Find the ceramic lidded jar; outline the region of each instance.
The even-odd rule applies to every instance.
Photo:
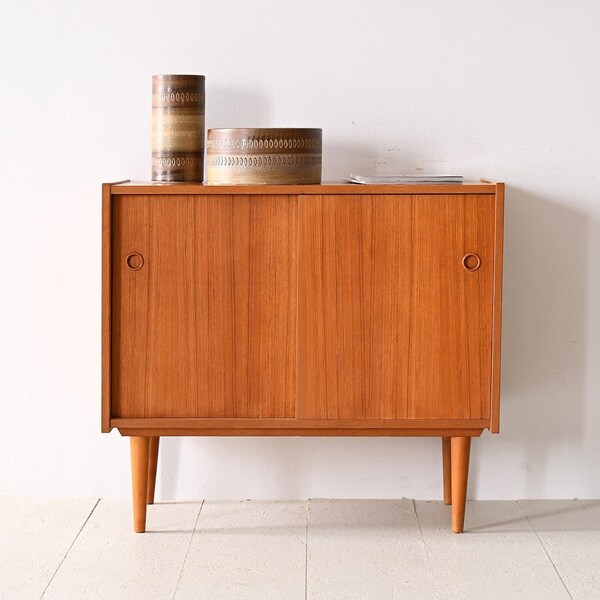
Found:
[[[152,180],[162,182],[202,182],[204,166],[205,96],[205,77],[200,75],[154,75],[152,79]]]

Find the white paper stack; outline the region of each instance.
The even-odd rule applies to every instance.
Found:
[[[397,184],[408,183],[413,184],[417,183],[438,184],[456,183],[459,184],[464,182],[463,176],[453,175],[435,175],[407,174],[388,176],[367,176],[355,174],[351,174],[350,179],[350,183],[363,184]]]

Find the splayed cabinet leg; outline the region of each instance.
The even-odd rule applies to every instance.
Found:
[[[150,437],[145,437],[131,436],[130,440],[132,479],[133,511],[134,532],[144,532],[146,525],[146,512],[148,488],[149,454]]]
[[[149,453],[148,474],[147,497],[147,504],[153,504],[154,502],[157,470],[159,447],[159,437],[149,437]]]
[[[443,470],[443,479],[444,501],[445,505],[450,505],[452,503],[451,482],[451,437],[442,437]]]
[[[450,452],[451,460],[451,490],[452,512],[452,531],[456,533],[462,533],[464,528],[464,522],[470,453],[471,437],[451,437],[451,444]]]

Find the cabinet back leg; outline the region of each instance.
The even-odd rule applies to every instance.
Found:
[[[159,447],[159,437],[149,437],[149,456],[148,475],[147,498],[147,504],[153,504],[154,502],[157,470]]]
[[[146,437],[130,436],[130,442],[131,458],[132,480],[133,512],[134,532],[144,532],[146,524],[146,513],[148,485],[149,442],[150,438]]]
[[[443,470],[443,479],[444,501],[445,505],[450,505],[452,503],[451,482],[451,437],[442,437]]]
[[[452,531],[456,533],[462,533],[464,528],[464,522],[470,453],[471,437],[451,437],[451,488],[452,510]]]

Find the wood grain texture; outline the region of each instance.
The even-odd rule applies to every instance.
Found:
[[[489,418],[489,384],[491,376],[491,352],[489,342],[491,338],[493,259],[493,196],[464,196],[418,197],[414,203],[412,244],[414,248],[412,267],[410,345],[408,350],[409,372],[408,418]],[[462,264],[462,257],[471,251],[481,257],[481,267],[475,272],[466,271]]]
[[[146,503],[154,500],[159,435],[378,436],[440,436],[443,440],[444,500],[452,503],[452,531],[463,531],[471,437],[479,436],[485,427],[498,431],[504,190],[501,183],[468,186],[370,186],[362,189],[351,186],[311,186],[320,193],[308,194],[309,186],[250,186],[236,187],[103,185],[102,431],[117,427],[122,435],[131,436],[134,530],[145,531]]]
[[[148,253],[150,245],[150,205],[141,197],[128,197],[124,199],[116,195],[113,199],[113,241],[112,264],[113,277],[112,294],[112,345],[111,360],[113,377],[111,382],[112,396],[111,416],[126,415],[146,416],[146,406],[143,400],[147,395],[147,355],[149,322],[148,318],[149,284]],[[126,257],[132,252],[139,252],[145,259],[145,265],[138,271],[130,271],[126,265]]]
[[[156,436],[149,437],[149,450],[148,473],[147,496],[147,504],[154,504],[156,481],[157,471],[159,451],[160,437]]]
[[[102,187],[102,271],[101,342],[102,346],[101,363],[101,432],[110,432],[111,404],[111,327],[112,267],[112,207],[111,184],[105,183]]]
[[[494,267],[493,296],[494,300],[492,341],[492,370],[491,393],[491,423],[490,432],[499,433],[500,405],[501,358],[502,310],[503,257],[504,229],[504,201],[505,187],[503,183],[497,183],[495,201],[495,235],[494,252],[495,256]]]
[[[160,435],[169,436],[267,436],[274,437],[278,436],[343,437],[416,437],[447,436],[476,437],[480,436],[483,430],[482,428],[437,429],[425,428],[412,429],[398,428],[332,428],[328,426],[321,428],[276,428],[263,423],[256,427],[248,427],[236,429],[212,427],[202,428],[195,426],[188,428],[160,428]],[[119,427],[119,432],[124,436],[150,436],[157,435],[157,429],[142,426],[133,428],[125,427]]]
[[[144,379],[146,384],[145,397],[140,399],[144,406],[145,416],[188,416],[195,413],[199,375],[198,370],[194,309],[196,298],[195,278],[194,201],[186,197],[173,197],[167,202],[160,200],[151,203],[145,202],[149,210],[149,244],[145,257],[148,280],[147,304],[144,300],[138,304],[138,313],[146,315],[147,327],[146,347],[142,335],[138,352],[146,354]],[[126,279],[131,277],[130,272],[125,271]],[[137,227],[135,222],[129,228]],[[142,406],[134,408],[134,413]]]
[[[443,480],[443,491],[444,503],[448,505],[452,504],[451,481],[451,437],[442,437]]]
[[[479,419],[489,417],[490,350],[492,305],[493,247],[493,195],[420,196],[302,196],[299,205],[299,249],[298,392],[297,418],[309,419]],[[466,252],[476,252],[483,262],[477,271],[467,272],[461,264]]]
[[[112,193],[122,195],[179,195],[229,195],[233,194],[254,195],[321,195],[335,194],[340,195],[379,195],[402,195],[423,194],[427,195],[440,194],[446,195],[453,194],[496,194],[496,185],[490,182],[466,182],[462,184],[431,184],[363,185],[333,182],[316,185],[217,185],[194,183],[172,183],[166,184],[158,182],[134,182],[130,181],[112,186]]]
[[[299,398],[296,414],[298,418],[351,419],[406,418],[406,356],[409,340],[409,295],[401,291],[410,288],[410,271],[403,266],[409,264],[412,250],[410,233],[412,201],[392,196],[307,196],[300,199],[299,316],[298,340]]]
[[[471,438],[465,436],[451,437],[451,484],[452,488],[451,492],[452,504],[452,531],[455,533],[462,533],[464,529],[464,521],[466,504]]]
[[[367,428],[391,429],[395,428],[416,429],[424,428],[437,429],[484,428],[489,424],[488,420],[448,420],[440,419],[424,420],[420,419],[404,420],[376,419],[367,420],[361,419],[342,419],[336,420],[314,419],[276,418],[271,419],[257,418],[210,418],[115,418],[111,420],[111,426],[119,428],[125,428],[144,427],[157,429],[162,428],[176,429],[197,427],[203,429],[214,427],[220,429],[229,429],[233,430],[258,427],[265,425],[276,428],[293,430],[297,428],[307,429],[311,427],[318,428],[369,429]]]
[[[296,265],[297,247],[297,198],[287,196],[254,196],[174,197],[114,196],[114,284],[113,299],[115,319],[113,347],[113,363],[120,373],[113,381],[113,417],[293,417],[295,398]],[[136,272],[126,268],[125,257],[134,250],[144,256],[144,266]]]
[[[297,417],[296,435],[310,426],[321,432],[327,425],[320,421],[387,420],[404,429],[417,419],[436,436],[434,421],[458,428],[497,427],[500,363],[503,185],[485,184],[498,194],[466,194],[467,186],[456,186],[462,194],[355,194],[366,189],[348,185],[353,194],[311,196],[255,195],[255,186],[235,187],[237,194],[112,196],[107,191],[129,189],[126,183],[103,186],[103,431],[108,431],[120,418],[190,417],[264,419],[259,423],[245,425],[245,430],[285,430],[275,419]],[[482,266],[475,272],[454,268],[469,251],[482,257]],[[127,268],[124,257],[138,251],[146,262],[137,272]],[[327,193],[340,187],[323,185],[317,187]],[[182,189],[179,185],[157,186],[153,189]],[[300,317],[296,339],[296,307]],[[390,190],[407,186],[377,186]],[[300,401],[296,403],[296,374]]]
[[[146,523],[147,501],[148,472],[149,450],[149,438],[144,436],[131,436],[130,441],[132,484],[133,510],[133,517],[134,531],[140,533],[145,532]]]
[[[207,371],[198,395],[213,399],[204,416],[219,417],[289,417],[294,416],[296,363],[297,198],[285,196],[271,196],[261,197],[237,196],[225,198],[208,197],[199,205],[196,222],[198,244],[197,287],[212,295],[200,297],[196,305],[196,319],[200,337],[213,342],[202,346],[198,361]],[[232,367],[232,377],[226,376]]]

